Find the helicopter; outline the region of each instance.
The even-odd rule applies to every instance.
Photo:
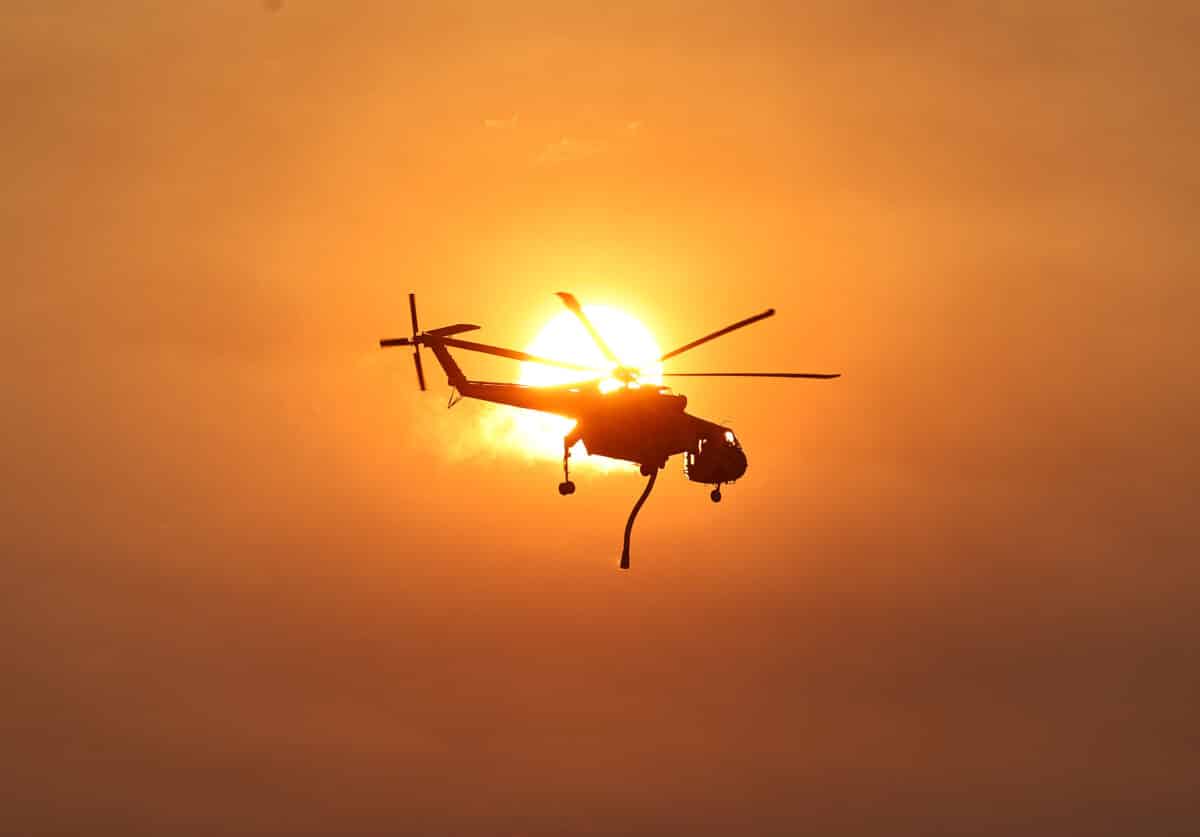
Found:
[[[479,400],[562,416],[576,422],[563,438],[563,479],[557,487],[561,496],[575,494],[576,486],[570,477],[571,449],[581,440],[587,454],[633,462],[649,480],[627,520],[620,568],[629,569],[629,546],[633,522],[670,457],[681,453],[687,480],[713,486],[709,497],[715,504],[722,499],[721,487],[744,476],[749,462],[732,428],[686,413],[687,397],[658,384],[643,384],[640,370],[622,363],[590,321],[577,299],[568,292],[556,293],[564,305],[578,319],[610,367],[601,368],[541,357],[522,351],[461,339],[455,335],[480,329],[478,325],[461,323],[423,331],[419,330],[415,294],[408,294],[412,336],[379,339],[380,348],[411,346],[419,390],[427,390],[420,350],[422,346],[432,351],[452,387],[448,408],[465,398]],[[539,386],[468,379],[450,353],[452,348],[593,374],[592,379],[561,385]],[[720,337],[773,316],[776,310],[767,309],[666,352],[658,359],[661,363]],[[721,377],[829,379],[841,377],[838,373],[758,372],[662,372],[663,377]],[[611,380],[619,384],[612,391],[600,385]]]

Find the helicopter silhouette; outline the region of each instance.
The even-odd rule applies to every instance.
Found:
[[[414,346],[413,358],[419,388],[427,390],[420,352],[422,345],[432,351],[453,389],[447,407],[469,398],[552,414],[576,420],[563,440],[563,480],[557,488],[563,497],[575,493],[576,485],[570,478],[571,448],[581,440],[588,454],[633,462],[648,480],[627,521],[620,567],[628,570],[630,558],[629,547],[633,522],[670,457],[682,453],[687,480],[713,486],[709,499],[721,502],[721,487],[742,477],[748,466],[747,457],[731,428],[686,413],[687,397],[658,384],[641,384],[639,369],[622,364],[588,318],[578,300],[570,293],[558,292],[563,304],[576,316],[611,367],[601,368],[536,356],[527,352],[460,339],[454,336],[481,328],[473,324],[455,324],[425,331],[419,329],[414,293],[409,295],[412,336],[380,339],[380,347]],[[508,382],[470,381],[450,354],[452,348],[595,374],[594,379],[552,386],[534,386]],[[662,372],[663,377],[724,377],[826,379],[841,377],[838,373],[754,372]],[[710,341],[775,315],[775,309],[767,309],[667,352],[658,359],[661,363]],[[620,386],[605,392],[600,384],[614,379]]]

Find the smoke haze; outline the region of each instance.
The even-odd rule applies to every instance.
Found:
[[[1096,2],[683,6],[658,2],[586,11],[565,3],[468,4],[421,11],[363,3],[54,3],[7,2],[0,29],[5,290],[3,546],[0,831],[21,834],[663,834],[1183,833],[1197,829],[1197,488],[1200,143],[1195,4]],[[616,571],[623,521],[642,484],[637,474],[581,475],[575,497],[557,496],[558,467],[478,444],[479,405],[445,409],[437,370],[420,396],[405,354],[378,351],[377,338],[407,332],[406,292],[417,292],[423,326],[475,321],[488,342],[521,347],[558,311],[557,289],[631,313],[669,347],[771,305],[779,316],[691,353],[674,368],[842,370],[838,382],[688,381],[689,411],[736,427],[750,470],[715,507],[674,461],[637,522],[630,573]],[[517,370],[495,358],[462,357],[468,375],[503,381]]]

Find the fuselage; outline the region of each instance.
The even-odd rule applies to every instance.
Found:
[[[464,376],[444,345],[431,341],[429,345],[448,376],[448,381],[461,396],[565,417],[576,422],[563,441],[566,449],[581,440],[588,453],[631,462],[651,468],[663,468],[671,455],[685,455],[685,472],[692,481],[715,484],[728,483],[740,478],[747,469],[747,459],[731,428],[686,413],[687,398],[658,385],[627,385],[604,393],[599,380],[555,386],[530,386],[505,382],[471,381]]]
[[[581,440],[588,453],[662,469],[671,455],[684,454],[687,477],[697,482],[717,484],[732,482],[745,474],[747,459],[731,429],[685,412],[687,398],[656,386],[629,386],[602,393],[596,382],[552,387],[535,387],[504,383],[465,381],[457,388],[461,396],[562,416],[576,422],[564,441],[567,447]]]

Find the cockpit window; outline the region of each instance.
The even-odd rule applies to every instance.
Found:
[[[725,442],[729,445],[735,447],[739,447],[738,441],[735,437],[734,433],[730,430],[726,430],[724,434]]]

